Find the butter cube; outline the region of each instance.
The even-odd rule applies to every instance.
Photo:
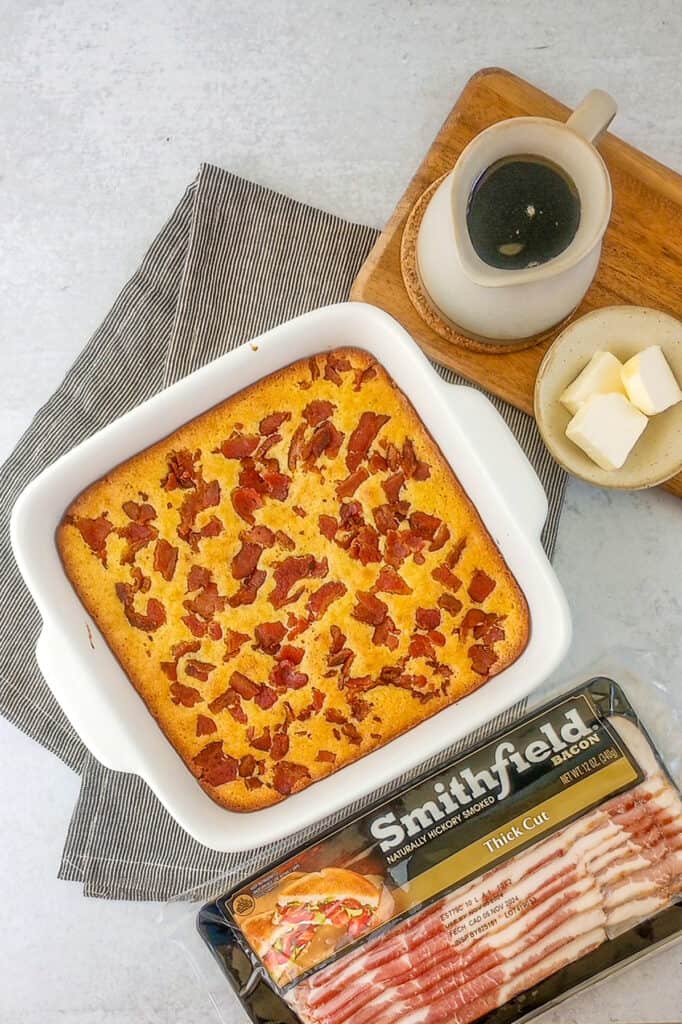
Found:
[[[682,399],[682,392],[660,346],[656,345],[647,348],[631,358],[624,365],[622,371],[622,380],[629,399],[635,405],[644,413],[651,416],[664,411],[674,405]]]
[[[566,436],[577,445],[603,470],[613,470],[621,468],[633,447],[647,425],[648,419],[622,394],[611,393],[594,395],[582,404],[566,428]]]
[[[595,353],[576,379],[565,390],[560,396],[559,400],[571,414],[575,415],[582,404],[594,394],[617,393],[626,394],[622,378],[622,365],[619,359],[610,352],[600,350]]]

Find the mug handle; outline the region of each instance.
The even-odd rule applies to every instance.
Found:
[[[596,89],[589,92],[568,119],[565,125],[570,129],[591,143],[595,142],[608,127],[615,116],[617,109],[616,103],[610,95],[602,90]]]

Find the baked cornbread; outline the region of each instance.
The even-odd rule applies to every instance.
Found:
[[[359,349],[344,348],[292,364],[221,403],[97,480],[68,507],[56,537],[65,569],[83,603],[170,742],[210,796],[230,810],[249,811],[271,805],[375,749],[466,694],[512,663],[526,647],[530,626],[526,601],[480,518],[407,398],[373,357]]]

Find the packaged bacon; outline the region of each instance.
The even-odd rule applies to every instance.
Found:
[[[682,802],[678,790],[639,717],[620,686],[610,678],[598,677],[520,718],[484,743],[267,868],[201,909],[196,926],[253,1021],[297,1024],[508,1024],[519,1021],[682,934]]]

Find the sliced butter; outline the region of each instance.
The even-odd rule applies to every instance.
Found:
[[[682,399],[682,392],[660,346],[654,345],[640,352],[627,361],[622,368],[622,380],[628,397],[632,403],[649,416],[655,415],[668,409]]]
[[[622,393],[595,394],[582,404],[566,428],[566,436],[577,445],[602,469],[611,471],[622,467],[635,444],[647,425],[648,419]]]
[[[591,359],[578,376],[560,396],[559,400],[571,414],[575,415],[582,404],[593,395],[598,394],[615,393],[626,394],[622,378],[622,372],[623,366],[616,356],[609,352],[600,350],[595,352]]]

